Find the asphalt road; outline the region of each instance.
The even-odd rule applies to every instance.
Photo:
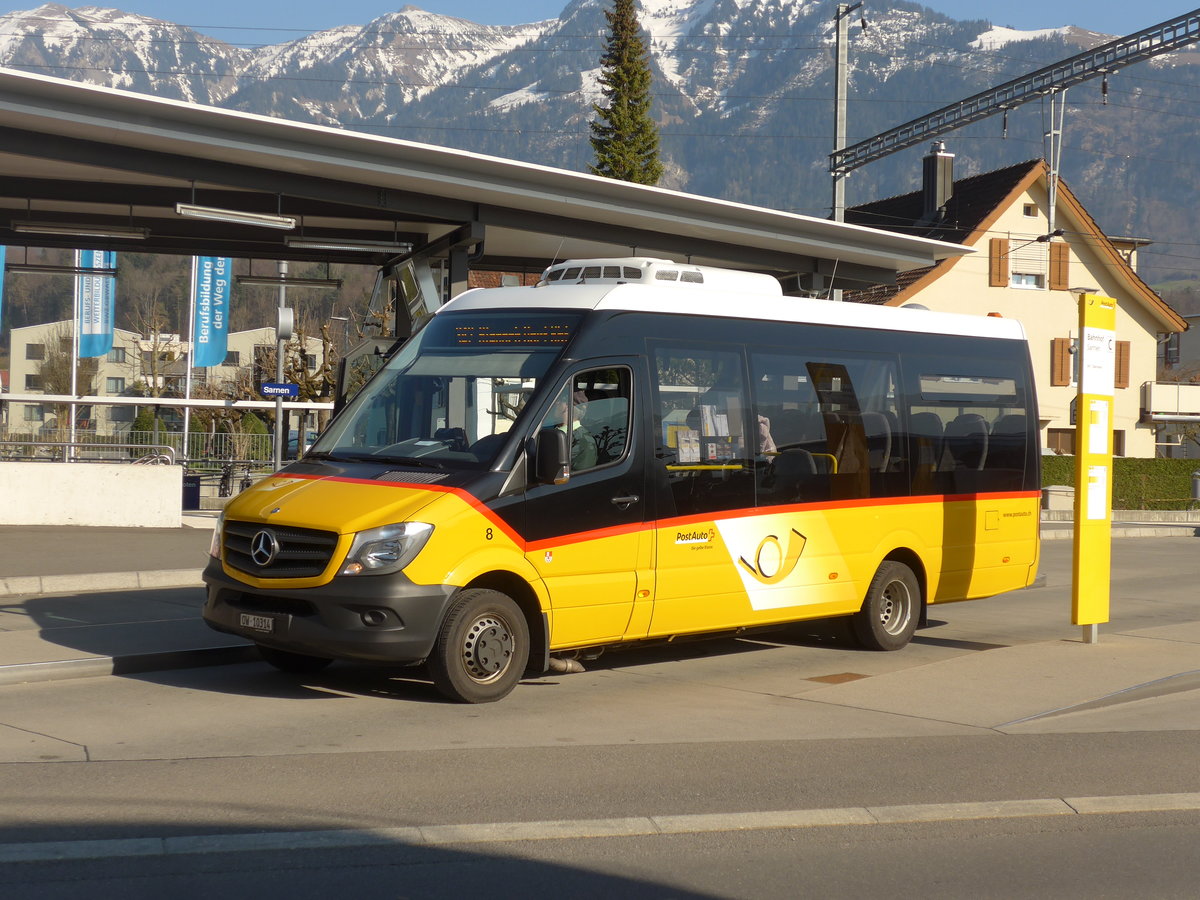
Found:
[[[475,707],[443,703],[419,673],[338,666],[302,682],[256,664],[0,687],[0,879],[5,897],[457,897],[476,890],[493,896],[652,897],[1191,897],[1200,870],[1194,849],[1200,836],[1200,645],[1194,540],[1128,539],[1114,547],[1113,617],[1096,646],[1083,645],[1069,618],[1069,541],[1044,546],[1046,587],[934,610],[932,627],[901,653],[871,654],[851,648],[837,626],[808,627],[765,638],[705,642],[603,657],[582,674],[529,680],[501,703]]]

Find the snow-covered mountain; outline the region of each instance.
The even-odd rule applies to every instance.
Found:
[[[348,25],[272,46],[239,49],[185,27],[112,9],[50,5],[0,16],[0,64],[90,83],[488,153],[580,170],[592,160],[587,137],[607,25],[602,13],[609,0],[572,0],[557,19],[515,26],[485,26],[408,6],[363,25]],[[832,4],[824,0],[639,0],[639,19],[648,36],[667,187],[825,216],[830,198],[827,156],[832,146]],[[1191,160],[1194,97],[1200,85],[1200,52],[1181,51],[1112,75],[1106,103],[1097,82],[1072,88],[1064,166],[1066,180],[1108,231],[1152,237],[1165,247],[1176,234],[1196,234],[1200,171]],[[1019,32],[984,21],[958,21],[903,0],[872,2],[867,27],[851,27],[850,140],[862,139],[936,108],[1110,39],[1077,23],[1036,32]],[[998,120],[987,120],[945,137],[963,175],[1042,155],[1042,112],[1036,103],[1012,111],[1006,132]],[[846,184],[851,204],[915,189],[923,147],[860,168]],[[1200,270],[1193,252],[1168,250],[1159,255],[1159,272]]]

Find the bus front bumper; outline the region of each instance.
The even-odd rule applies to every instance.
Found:
[[[373,577],[338,577],[325,586],[290,591],[255,588],[227,576],[219,560],[212,559],[202,575],[208,590],[202,619],[215,630],[240,636],[264,646],[319,657],[401,665],[420,663],[429,656],[456,587],[414,584],[401,574]]]

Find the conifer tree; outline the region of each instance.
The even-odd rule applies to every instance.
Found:
[[[621,180],[652,185],[657,184],[664,171],[659,156],[659,139],[657,127],[650,116],[652,80],[647,51],[632,0],[614,0],[613,9],[604,11],[611,30],[601,60],[600,82],[605,105],[591,104],[596,117],[591,124],[591,142],[595,155],[595,164],[588,166],[591,173]]]

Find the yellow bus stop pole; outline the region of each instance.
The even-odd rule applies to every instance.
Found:
[[[1098,642],[1098,624],[1109,622],[1111,554],[1112,419],[1116,361],[1116,300],[1095,294],[1079,293],[1079,361],[1076,409],[1076,450],[1073,559],[1072,623],[1083,626],[1083,642]]]

